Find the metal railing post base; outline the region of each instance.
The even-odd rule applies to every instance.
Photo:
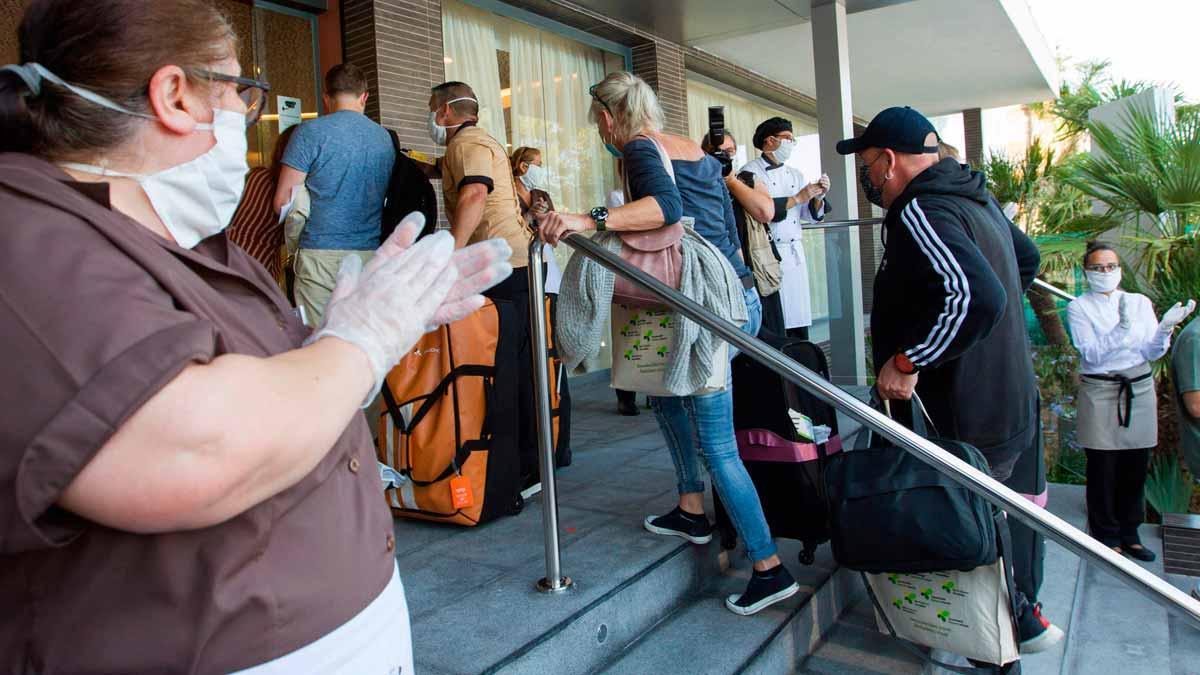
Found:
[[[548,347],[547,340],[547,316],[542,265],[543,259],[543,243],[536,236],[529,246],[528,278],[530,311],[529,323],[535,402],[539,456],[539,475],[542,488],[542,506],[546,575],[536,583],[538,590],[549,593],[556,593],[569,587],[572,581],[561,572],[554,437],[553,438]]]
[[[536,587],[539,592],[550,594],[560,593],[568,590],[573,587],[573,582],[570,577],[564,576],[559,579],[558,585],[552,584],[548,578],[543,578],[536,582]]]

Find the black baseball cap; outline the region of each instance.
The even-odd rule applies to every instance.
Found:
[[[844,155],[854,154],[871,147],[892,149],[897,152],[913,154],[934,153],[938,152],[938,145],[926,146],[925,141],[929,133],[937,134],[935,128],[925,116],[908,106],[887,108],[876,115],[861,136],[839,141],[836,146],[837,153]]]

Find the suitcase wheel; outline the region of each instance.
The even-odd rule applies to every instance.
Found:
[[[804,548],[801,551],[798,556],[799,561],[801,564],[806,566],[811,565],[815,562],[815,547],[805,544]]]
[[[509,510],[509,515],[518,515],[523,509],[525,505],[525,499],[519,492],[516,496],[514,501]]]

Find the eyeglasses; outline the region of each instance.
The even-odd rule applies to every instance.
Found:
[[[599,103],[611,115],[615,118],[613,112],[607,103],[597,94],[597,90],[601,83],[593,84],[589,89],[589,94],[593,100]]]
[[[253,126],[262,116],[266,103],[266,94],[270,89],[270,85],[263,81],[247,78],[234,76],[218,72],[206,70],[197,70],[196,73],[201,76],[212,80],[236,84],[236,91],[238,96],[246,106],[246,128]]]
[[[1119,263],[1108,263],[1106,264],[1094,264],[1085,266],[1085,270],[1093,272],[1097,272],[1106,273],[1115,271],[1121,268]]]

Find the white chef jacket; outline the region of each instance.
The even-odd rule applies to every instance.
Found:
[[[1158,327],[1159,322],[1149,299],[1144,295],[1126,292],[1118,289],[1109,295],[1088,291],[1069,304],[1067,310],[1073,343],[1081,354],[1080,373],[1085,374],[1107,374],[1125,370],[1161,358],[1169,349],[1171,333],[1159,333]],[[1127,310],[1130,326],[1127,330],[1119,328],[1119,304],[1121,296],[1127,296]]]
[[[811,303],[807,265],[801,237],[803,223],[819,222],[824,216],[824,202],[816,213],[812,213],[808,204],[797,204],[788,210],[786,218],[779,222],[769,224],[771,235],[779,252],[782,280],[779,292],[783,311],[785,328],[805,327],[812,324]],[[740,172],[751,172],[755,177],[755,181],[765,184],[772,198],[793,197],[808,183],[800,171],[792,167],[772,162],[763,155],[743,166]]]

